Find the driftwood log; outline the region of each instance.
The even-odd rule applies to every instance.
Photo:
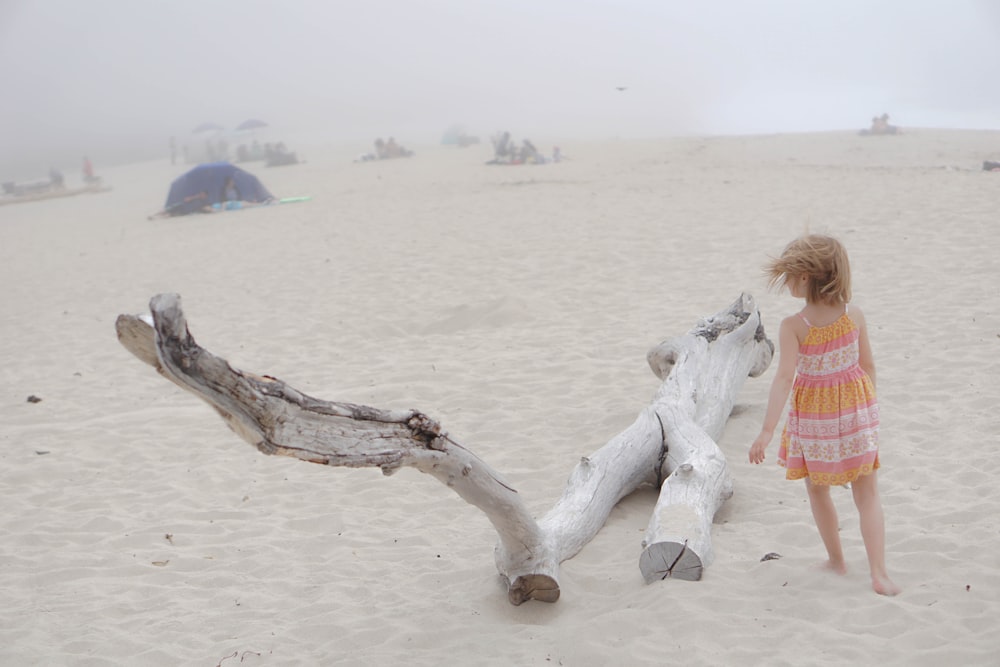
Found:
[[[243,372],[198,346],[189,332],[178,295],[160,294],[149,301],[151,316],[119,315],[115,326],[121,344],[172,382],[209,402],[236,434],[266,454],[276,454],[332,466],[379,467],[387,476],[408,465],[435,477],[486,514],[500,537],[494,554],[498,570],[508,584],[508,599],[515,605],[531,599],[553,602],[559,598],[558,571],[560,563],[578,553],[598,532],[619,500],[644,484],[657,484],[662,491],[646,534],[640,568],[647,581],[669,577],[698,579],[711,558],[711,523],[715,512],[733,492],[724,457],[716,443],[745,377],[761,374],[770,363],[774,347],[764,334],[758,311],[751,296],[743,294],[732,306],[699,323],[683,337],[660,344],[647,355],[650,366],[663,381],[653,401],[629,427],[575,467],[562,496],[550,512],[536,522],[515,490],[500,474],[446,433],[436,421],[416,410],[389,410],[312,398],[274,378]]]

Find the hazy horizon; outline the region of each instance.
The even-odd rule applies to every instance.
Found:
[[[199,123],[214,122],[229,130],[250,117],[269,122],[271,137],[317,142],[354,142],[366,149],[374,137],[393,135],[408,144],[435,142],[449,125],[460,122],[481,138],[506,128],[517,137],[599,139],[701,134],[746,134],[863,128],[874,114],[888,112],[901,126],[1000,129],[1000,5],[987,0],[862,2],[720,1],[707,4],[644,1],[586,2],[510,0],[502,5],[458,0],[282,3],[178,0],[167,5],[106,0],[87,2],[14,0],[0,6],[0,53],[7,65],[0,76],[7,103],[0,109],[0,179],[21,179],[47,164],[75,170],[84,153],[96,162],[166,156],[169,136],[183,144]]]

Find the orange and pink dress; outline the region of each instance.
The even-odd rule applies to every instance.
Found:
[[[842,485],[879,468],[878,449],[879,412],[874,386],[870,377],[859,365],[859,329],[846,311],[835,323],[822,327],[815,327],[800,313],[810,330],[799,347],[796,377],[793,385],[791,403],[778,454],[778,464],[786,468],[786,478],[792,480],[807,478],[817,485]]]

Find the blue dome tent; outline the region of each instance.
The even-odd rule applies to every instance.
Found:
[[[273,196],[260,182],[257,177],[227,162],[216,162],[198,165],[176,179],[172,182],[163,212],[170,216],[186,215],[233,199],[232,195],[227,197],[225,192],[228,181],[232,179],[237,195],[236,200],[243,202],[262,203],[274,200]]]

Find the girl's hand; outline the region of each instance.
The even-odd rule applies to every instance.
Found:
[[[758,464],[762,463],[765,458],[765,451],[773,436],[772,434],[761,432],[751,446],[749,453],[749,459],[751,463]]]

